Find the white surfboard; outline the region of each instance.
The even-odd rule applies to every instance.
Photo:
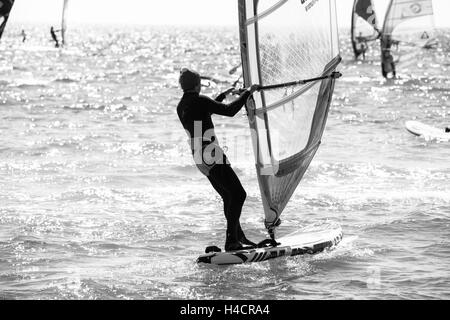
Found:
[[[441,129],[416,121],[407,121],[405,124],[407,131],[417,136],[423,136],[426,140],[431,140],[450,141],[450,133],[446,133],[445,129]]]
[[[280,244],[276,247],[263,248],[225,252],[219,252],[209,253],[202,255],[197,259],[197,263],[211,264],[216,265],[230,265],[265,261],[281,257],[290,257],[299,255],[319,253],[338,244],[342,240],[343,236],[342,228],[336,224],[325,224],[318,226],[312,226],[301,229],[277,240]]]

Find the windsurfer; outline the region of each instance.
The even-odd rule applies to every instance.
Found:
[[[383,77],[388,78],[389,73],[392,73],[394,79],[395,77],[396,79],[396,72],[394,59],[391,52],[391,47],[393,43],[392,39],[389,35],[385,35],[381,40],[383,44],[382,47],[382,60],[381,64],[382,68],[382,73]]]
[[[57,32],[61,31],[59,30],[55,30],[53,26],[51,26],[50,33],[52,38],[55,43],[55,47],[57,48],[59,47],[59,43],[56,33]]]
[[[22,42],[25,42],[27,38],[27,36],[24,29],[23,31],[22,29],[21,34],[22,38]]]
[[[367,59],[366,58],[366,54],[368,47],[367,43],[367,39],[363,37],[362,32],[360,32],[358,37],[356,37],[357,45],[356,44],[358,53],[363,55],[363,60]]]
[[[238,113],[252,94],[259,89],[259,85],[253,85],[242,93],[239,98],[229,104],[222,103],[226,96],[236,89],[231,88],[219,95],[215,100],[200,94],[201,90],[201,76],[196,72],[183,68],[180,73],[179,83],[184,93],[177,107],[177,114],[190,139],[191,148],[194,160],[198,168],[208,179],[213,187],[223,199],[225,216],[227,221],[227,226],[225,246],[225,251],[241,250],[245,246],[255,247],[257,245],[246,238],[239,221],[243,204],[246,198],[246,193],[230,164],[224,152],[219,145],[214,130],[214,125],[211,118],[212,114],[232,117]]]

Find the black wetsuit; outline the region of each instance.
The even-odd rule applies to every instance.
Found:
[[[366,53],[368,48],[367,41],[364,37],[360,36],[358,36],[357,38],[356,36],[357,46],[358,58],[362,53],[363,57],[363,60],[367,59],[366,58]]]
[[[396,72],[394,60],[391,51],[392,44],[394,43],[390,37],[386,36],[387,37],[382,38],[382,55],[383,55],[381,64],[383,77],[387,79],[389,73],[393,73],[392,74],[395,79],[396,75]]]
[[[224,211],[227,222],[227,232],[225,250],[229,244],[237,243],[241,238],[245,237],[240,226],[239,220],[242,208],[246,198],[246,193],[234,171],[233,171],[225,154],[218,144],[214,132],[214,125],[211,118],[211,114],[215,114],[232,117],[237,114],[244,105],[250,95],[250,91],[245,91],[238,99],[229,104],[225,104],[221,103],[226,95],[220,95],[214,100],[202,95],[192,92],[185,93],[178,105],[177,110],[178,115],[181,122],[191,140],[191,149],[197,166],[204,175],[206,175],[213,187],[220,195],[224,202]]]
[[[55,42],[55,47],[58,48],[59,46],[59,42],[56,35],[55,30],[52,28],[50,31],[52,38]]]

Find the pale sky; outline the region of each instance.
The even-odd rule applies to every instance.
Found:
[[[190,25],[237,25],[238,18],[237,13],[237,0],[102,0],[69,0],[69,19],[72,23],[127,24],[171,25],[175,24]],[[16,0],[10,18],[10,23],[36,22],[57,23],[60,19],[63,0]],[[436,27],[450,27],[450,0],[433,0]],[[350,17],[353,0],[337,0],[339,23],[340,27],[350,27]],[[379,19],[383,21],[387,0],[374,0],[379,15]]]

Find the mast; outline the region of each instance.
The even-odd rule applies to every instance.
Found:
[[[63,47],[66,43],[66,39],[67,21],[67,14],[68,4],[69,0],[63,0],[63,7],[62,14],[61,27],[62,45]]]
[[[356,7],[359,0],[354,0],[352,15],[351,32],[351,36],[353,51],[354,51],[355,59],[357,59],[360,55],[361,54],[357,49],[356,40],[355,42],[356,37],[355,33],[356,21],[357,16],[356,15]]]
[[[385,70],[385,67],[389,65],[388,60],[387,62],[388,52],[390,56],[391,47],[392,43],[390,42],[392,41],[391,34],[392,30],[389,26],[389,20],[393,6],[395,0],[390,0],[386,13],[383,26],[382,33],[380,40],[381,52],[381,64],[383,76],[387,73],[385,72],[390,70]]]

